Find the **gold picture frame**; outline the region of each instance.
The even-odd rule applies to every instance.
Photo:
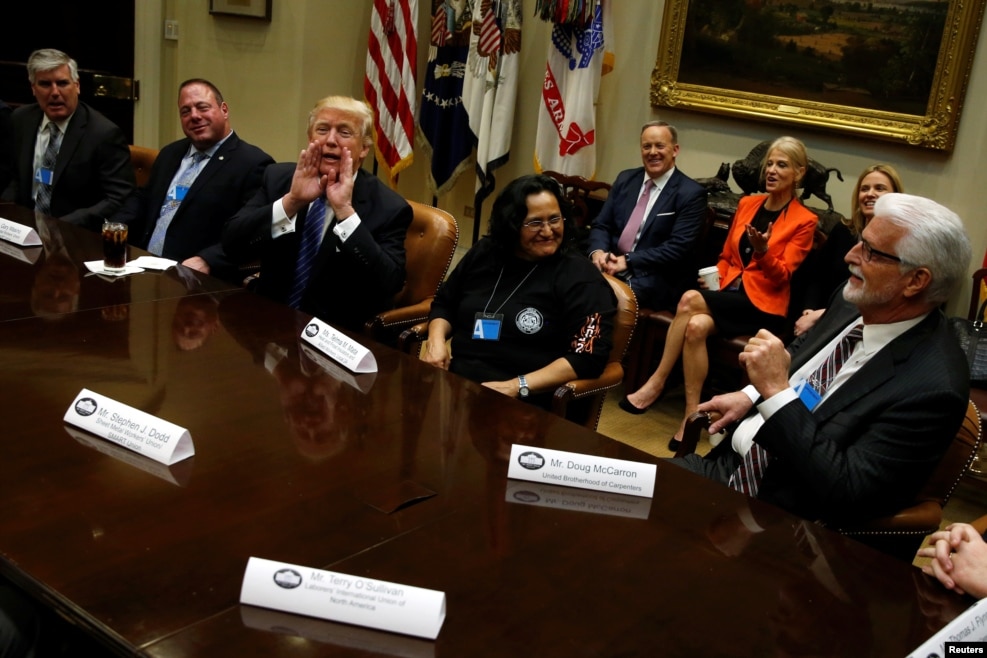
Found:
[[[213,15],[227,15],[258,19],[270,22],[272,19],[272,0],[210,0],[209,7],[209,13]]]
[[[729,116],[794,124],[948,152],[953,150],[986,0],[949,0],[945,12],[916,17],[913,3],[825,3],[829,16],[816,15],[815,3],[752,3],[709,0],[666,0],[657,59],[651,78],[651,102],[652,106],[695,110]],[[925,66],[928,96],[910,89],[900,97],[851,86],[847,79],[869,75],[878,80],[886,78],[896,55],[876,60],[872,57],[902,47],[899,30],[924,31],[926,37],[939,37],[940,23],[942,30],[934,72],[926,59],[911,64],[912,70],[900,72],[902,80],[915,80],[914,69]],[[797,70],[783,71],[788,79],[768,80],[737,68],[737,59],[746,59],[751,68],[799,64],[815,76],[799,79]],[[847,52],[872,56],[869,68],[862,59],[847,62]],[[840,37],[821,49],[820,30]],[[743,33],[748,42],[731,52],[729,43]],[[926,3],[920,11],[943,12],[941,3]],[[735,68],[719,67],[713,57],[723,55]],[[870,11],[868,16],[849,16],[849,11]],[[826,20],[822,28],[811,24]],[[844,102],[830,103],[828,96]],[[842,18],[833,11],[848,12]],[[682,47],[688,34],[689,46]],[[804,34],[804,38],[784,32]]]

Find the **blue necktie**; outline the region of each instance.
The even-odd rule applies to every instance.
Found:
[[[181,203],[179,199],[167,199],[163,205],[162,211],[155,225],[147,250],[154,255],[162,256],[167,231]],[[180,187],[186,190],[193,184],[199,172],[200,164],[209,157],[204,153],[195,150],[191,155],[192,161],[176,184],[176,196]]]
[[[323,229],[326,212],[325,198],[320,197],[312,203],[305,219],[296,265],[294,282],[287,300],[289,306],[298,309],[308,282],[311,270],[314,265],[323,237]]]

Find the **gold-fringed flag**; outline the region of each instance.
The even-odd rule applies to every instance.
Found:
[[[476,204],[478,209],[483,200],[495,187],[493,171],[508,161],[513,127],[519,70],[519,55],[521,46],[522,0],[474,0],[472,16],[472,30],[463,88],[463,104],[469,118],[469,125],[476,141]]]
[[[542,17],[553,22],[540,104],[534,158],[535,169],[539,172],[549,170],[590,179],[594,178],[596,162],[595,112],[601,77],[613,67],[612,39],[609,34],[609,2],[605,0],[587,3],[575,1],[559,3],[540,2],[538,7]]]

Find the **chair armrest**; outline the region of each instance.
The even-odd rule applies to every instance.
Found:
[[[928,534],[938,529],[942,520],[942,509],[938,502],[932,501],[925,501],[899,511],[892,515],[871,520],[861,524],[837,529],[841,534],[850,535],[896,534]]]
[[[431,307],[432,298],[430,297],[415,304],[383,311],[365,323],[366,334],[376,337],[384,330],[393,329],[426,321]]]
[[[427,338],[428,332],[428,322],[420,322],[402,332],[398,339],[397,348],[401,351],[413,355],[419,355],[421,346]]]
[[[552,408],[555,413],[563,415],[567,404],[571,401],[597,394],[615,387],[623,380],[623,368],[618,362],[612,362],[607,364],[603,372],[599,377],[590,379],[578,379],[569,381],[556,388],[553,395]]]

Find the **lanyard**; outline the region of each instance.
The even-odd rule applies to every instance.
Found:
[[[484,308],[483,313],[484,316],[495,315],[500,312],[500,311],[507,302],[520,288],[537,268],[539,264],[535,264],[533,268],[529,271],[521,281],[492,314],[488,314],[487,310],[495,295],[503,274],[504,269],[503,265],[490,297]]]

